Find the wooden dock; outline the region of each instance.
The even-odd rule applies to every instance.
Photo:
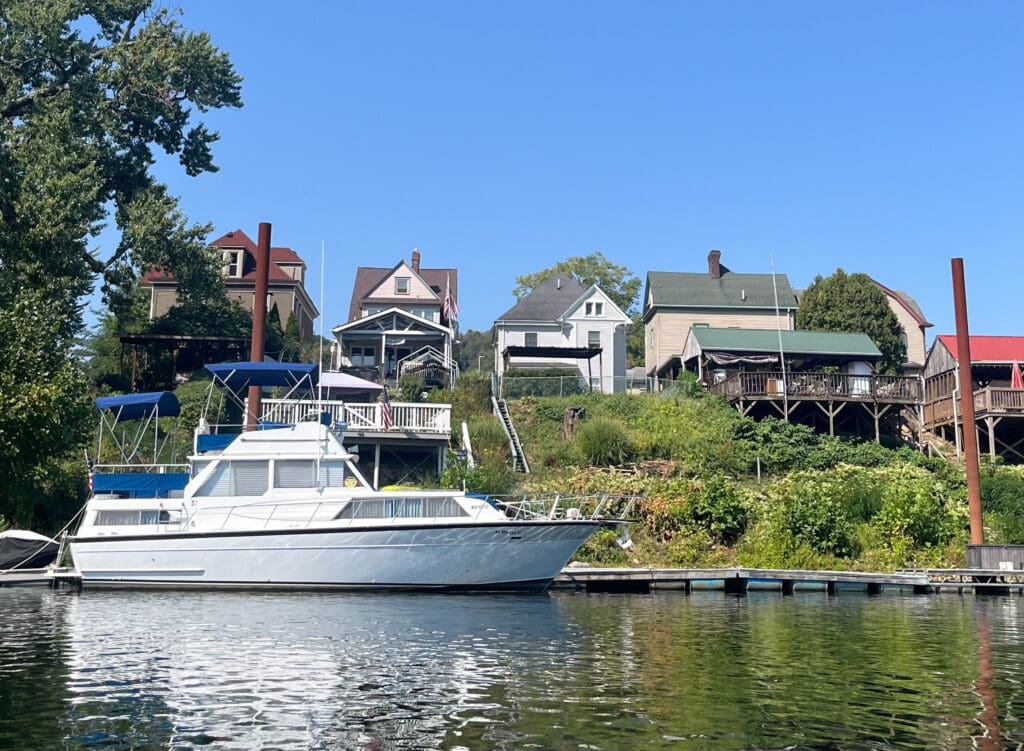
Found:
[[[68,568],[44,568],[40,569],[17,569],[0,571],[0,587],[11,587],[44,586],[56,589],[62,586],[69,586],[75,588],[81,588],[81,578],[76,570]]]
[[[569,566],[551,584],[551,589],[602,592],[646,593],[665,590],[683,591],[718,590],[733,594],[744,594],[750,591],[778,591],[788,596],[798,591],[818,590],[833,596],[839,590],[863,591],[869,594],[879,594],[891,587],[923,595],[938,590],[946,584],[940,581],[939,570],[880,573],[840,571],[805,571],[741,568],[714,569],[600,568]],[[958,585],[961,590],[975,586],[961,578]],[[979,570],[966,570],[973,576],[979,575]],[[1023,570],[1017,575],[1024,576]]]

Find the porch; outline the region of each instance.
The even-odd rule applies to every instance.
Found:
[[[1024,388],[985,387],[975,390],[973,395],[979,450],[993,458],[1000,456],[1014,462],[1024,461]],[[925,402],[923,410],[925,428],[956,445],[959,453],[961,445],[963,422],[959,398],[951,394],[935,398]]]
[[[838,372],[784,372],[780,371],[740,371],[710,385],[709,392],[725,397],[742,415],[754,417],[774,416],[828,430],[829,435],[845,432],[858,434],[873,433],[875,441],[879,441],[883,432],[898,433],[903,427],[900,423],[903,409],[920,404],[922,392],[920,379],[912,376],[857,374]]]

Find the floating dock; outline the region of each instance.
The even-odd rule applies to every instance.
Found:
[[[569,566],[551,584],[551,589],[596,592],[646,593],[656,591],[684,591],[717,590],[732,594],[744,594],[750,591],[778,591],[785,595],[791,595],[798,591],[824,591],[831,596],[839,590],[859,591],[879,595],[888,588],[920,594],[948,591],[994,594],[1024,594],[1024,570],[946,569],[909,570],[890,573],[784,570],[744,568],[711,569],[641,568],[606,568]]]
[[[68,568],[43,568],[41,569],[24,569],[0,570],[0,587],[48,586],[55,589],[65,585],[77,589],[81,588],[81,578],[76,570]]]

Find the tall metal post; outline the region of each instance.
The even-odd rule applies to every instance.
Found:
[[[979,460],[974,401],[968,321],[963,262],[963,258],[952,258],[952,269],[955,319],[957,338],[958,371],[961,405],[962,429],[969,507],[971,544],[984,544],[982,505],[981,501]]]
[[[259,226],[256,256],[256,275],[252,317],[253,321],[251,348],[251,362],[262,362],[264,355],[265,325],[267,313],[267,295],[269,279],[270,248],[271,240],[271,223],[261,222]],[[248,406],[245,429],[251,431],[256,429],[261,412],[261,386],[250,386],[248,390]]]

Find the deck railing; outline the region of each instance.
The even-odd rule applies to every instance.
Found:
[[[920,379],[912,376],[866,375],[839,373],[804,372],[755,371],[737,373],[710,387],[710,392],[732,399],[751,398],[788,398],[809,400],[833,398],[855,400],[914,403],[921,399]]]
[[[277,399],[264,398],[262,402],[262,421],[288,424],[317,419],[319,414],[325,412],[330,415],[332,423],[346,423],[349,431],[377,432],[405,432],[447,434],[451,432],[451,404],[391,402],[392,423],[390,431],[384,429],[383,406],[380,402],[366,403],[352,403],[336,401]]]
[[[974,404],[976,416],[1018,414],[1024,414],[1024,389],[993,387],[987,387],[974,391]],[[951,421],[960,414],[959,405],[954,405],[953,395],[949,395],[924,403],[924,418],[926,426]]]

